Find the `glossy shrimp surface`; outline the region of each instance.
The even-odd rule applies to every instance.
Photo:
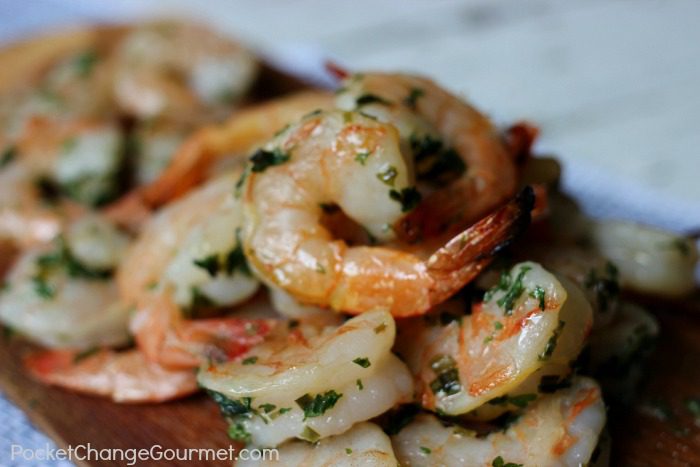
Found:
[[[51,245],[25,250],[9,272],[5,289],[0,295],[0,320],[32,340],[50,347],[67,347],[83,349],[101,345],[123,344],[128,338],[127,328],[129,309],[120,299],[116,285],[110,277],[128,242],[127,238],[105,219],[98,216],[89,216],[69,226],[64,238],[56,240]]]
[[[396,236],[391,226],[414,207],[420,198],[413,185],[411,164],[402,151],[396,127],[359,113],[333,111],[312,113],[287,129],[253,155],[241,184],[245,215],[244,246],[251,266],[266,283],[283,289],[305,304],[316,305],[352,313],[358,313],[378,308],[387,308],[396,316],[408,316],[423,313],[433,305],[444,300],[476,276],[489,261],[492,252],[497,251],[528,223],[532,199],[531,191],[527,191],[456,237],[424,259],[410,252],[384,247],[347,245],[344,241],[334,238],[321,222],[324,206],[335,205],[378,240],[390,240]]]
[[[204,116],[220,113],[241,99],[251,84],[257,71],[257,63],[252,55],[239,45],[210,30],[193,24],[170,22],[155,22],[142,25],[128,32],[119,44],[114,53],[114,93],[117,104],[128,113],[141,118],[153,118],[163,114],[196,121]]]
[[[502,137],[490,121],[476,109],[438,86],[431,80],[417,76],[397,74],[364,73],[350,76],[343,82],[337,100],[338,107],[345,110],[358,110],[393,125],[399,132],[402,144],[413,162],[417,180],[431,187],[424,203],[402,221],[402,233],[411,236],[440,233],[443,229],[455,233],[482,217],[501,203],[515,194],[517,181],[515,163]]]
[[[473,306],[471,314],[442,326],[427,326],[423,320],[417,320],[402,327],[397,351],[404,357],[417,379],[417,388],[421,404],[431,410],[438,410],[451,415],[465,414],[499,397],[514,391],[530,377],[552,360],[566,326],[564,309],[569,295],[560,282],[536,263],[527,262],[515,265],[485,297],[483,301]],[[590,323],[590,307],[583,301],[581,311],[575,306],[566,312],[572,332],[565,336],[573,341],[564,356],[555,358],[550,364],[568,364],[568,357],[575,356],[582,344],[582,337]],[[484,416],[494,412],[486,410]]]
[[[529,466],[574,467],[585,465],[591,458],[606,420],[605,408],[598,385],[590,378],[580,377],[573,381],[571,387],[546,396],[527,408],[521,416],[503,432],[495,432],[483,437],[477,437],[471,432],[455,426],[445,426],[436,418],[430,415],[421,415],[391,439],[401,466],[445,466],[476,467],[513,464]]]
[[[312,441],[343,433],[356,423],[370,419],[411,398],[413,387],[410,375],[404,364],[390,352],[395,334],[394,320],[387,312],[378,311],[363,314],[348,321],[339,327],[315,330],[302,327],[276,339],[272,338],[251,350],[243,360],[205,367],[198,375],[199,384],[215,393],[224,413],[231,423],[231,432],[237,439],[259,446],[276,446],[291,438],[297,438]]]
[[[279,447],[277,459],[255,461],[251,460],[235,462],[236,467],[275,466],[298,467],[353,467],[358,466],[381,467],[396,467],[397,463],[390,440],[387,435],[383,433],[379,427],[371,423],[364,422],[356,424],[353,428],[342,434],[323,439],[313,444],[301,441],[291,441]]]

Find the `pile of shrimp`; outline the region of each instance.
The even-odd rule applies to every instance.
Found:
[[[692,291],[698,253],[692,239],[635,225],[588,220],[557,187],[560,170],[556,161],[531,154],[537,128],[523,122],[502,130],[477,109],[428,79],[414,75],[379,73],[348,74],[335,68],[339,81],[337,92],[306,91],[235,111],[227,120],[189,132],[191,122],[179,128],[175,141],[157,139],[178,121],[216,117],[222,88],[240,96],[252,78],[254,61],[232,45],[202,31],[177,28],[162,36],[160,23],[129,31],[107,54],[103,78],[101,54],[94,65],[95,82],[76,84],[69,75],[54,92],[78,92],[90,85],[105,91],[116,115],[131,114],[129,134],[142,133],[162,157],[141,149],[137,184],[108,203],[86,207],[82,196],[101,196],[119,162],[98,158],[98,150],[122,144],[113,120],[93,120],[106,114],[69,99],[78,107],[39,119],[29,94],[6,123],[5,139],[16,137],[11,160],[0,172],[14,187],[16,202],[5,196],[0,233],[16,252],[0,297],[0,320],[26,338],[47,348],[27,354],[24,364],[38,381],[123,403],[160,403],[204,390],[219,406],[234,442],[257,447],[279,447],[279,461],[241,461],[236,465],[545,466],[607,465],[603,436],[607,417],[603,397],[627,397],[641,374],[643,358],[659,331],[654,315],[622,298],[622,288],[677,297]],[[28,180],[40,173],[53,181],[54,201],[49,206]],[[188,70],[191,89],[171,77],[172,66]],[[73,197],[60,182],[77,174],[81,181]],[[42,77],[50,88],[53,74],[67,73],[60,64]],[[197,34],[197,48],[181,47]]]

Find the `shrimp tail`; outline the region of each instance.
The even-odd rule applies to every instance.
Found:
[[[434,280],[434,286],[430,292],[430,302],[436,304],[445,300],[474,278],[491,262],[495,255],[510,245],[530,224],[535,198],[533,189],[527,186],[510,201],[460,234],[453,238],[431,256],[427,262],[428,272]]]
[[[198,389],[194,372],[190,369],[177,371],[168,369],[147,360],[144,354],[136,350],[117,352],[105,349],[86,355],[74,350],[54,350],[34,352],[25,357],[24,364],[32,377],[43,383],[82,393],[107,397],[118,403],[134,403],[161,402],[186,396],[195,393]]]

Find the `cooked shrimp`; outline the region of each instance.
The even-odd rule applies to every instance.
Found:
[[[224,123],[204,128],[196,132],[183,143],[163,173],[151,184],[143,190],[143,197],[149,204],[157,206],[185,193],[194,185],[202,181],[215,164],[223,159],[247,154],[254,146],[262,144],[291,122],[296,121],[304,115],[319,109],[333,108],[333,95],[318,91],[305,91],[237,112]]]
[[[128,32],[115,50],[114,90],[117,102],[126,112],[141,118],[152,118],[166,113],[188,121],[200,121],[204,117],[211,119],[212,115],[219,115],[240,100],[252,83],[257,71],[257,64],[253,55],[239,45],[210,30],[194,24],[170,22],[157,22],[141,25]]]
[[[320,440],[313,444],[301,441],[291,441],[281,446],[278,450],[274,459],[262,460],[240,460],[236,462],[235,467],[275,466],[296,467],[356,467],[360,466],[375,467],[396,467],[398,463],[394,454],[390,439],[380,428],[371,423],[358,423],[345,433]]]
[[[80,392],[111,398],[116,403],[162,402],[189,395],[197,391],[196,376],[192,369],[178,370],[168,369],[146,359],[143,353],[136,350],[117,352],[104,350],[84,355],[78,352],[69,350],[56,350],[33,353],[24,359],[25,366],[36,379],[46,384],[54,385]]]
[[[429,410],[438,410],[451,415],[465,414],[494,399],[518,390],[519,386],[551,362],[552,368],[566,365],[579,351],[590,324],[591,312],[584,299],[577,301],[563,313],[569,295],[558,279],[535,263],[528,262],[515,265],[485,297],[484,301],[473,305],[471,314],[443,326],[428,327],[422,319],[402,327],[397,351],[403,356],[417,380],[417,391],[421,404]],[[499,409],[484,412],[485,418]],[[562,339],[560,354],[554,355]],[[571,341],[563,343],[566,337]]]
[[[124,343],[128,338],[127,328],[129,309],[121,301],[115,284],[109,278],[123,252],[127,239],[105,220],[96,216],[89,216],[71,225],[66,232],[65,238],[58,239],[53,245],[30,249],[22,254],[8,275],[6,288],[0,295],[0,318],[3,322],[34,341],[50,347],[68,347],[82,349],[103,345],[116,345]]]
[[[238,232],[242,225],[242,211],[241,202],[235,198],[233,187],[241,172],[231,172],[212,180],[156,213],[127,252],[117,272],[117,279],[121,294],[127,302],[134,303],[142,296],[155,288],[169,288],[175,303],[184,309],[189,309],[204,301],[218,307],[238,304],[252,296],[260,284],[249,272],[240,241]]]
[[[514,156],[510,154],[504,139],[490,121],[476,109],[438,86],[429,79],[409,75],[369,73],[354,75],[344,81],[337,99],[338,107],[345,110],[358,110],[391,124],[398,130],[403,146],[410,149],[411,158],[415,161],[415,170],[419,182],[423,181],[440,187],[428,195],[422,205],[401,220],[400,231],[414,239],[448,231],[455,234],[480,218],[515,194],[517,183]]]
[[[478,437],[471,432],[455,426],[445,426],[432,415],[420,415],[391,439],[401,466],[415,467],[440,465],[444,466],[477,467],[503,465],[511,465],[563,467],[575,467],[588,464],[595,449],[606,418],[605,408],[598,385],[590,378],[578,377],[573,382],[571,387],[542,398],[525,410],[524,414],[504,431],[493,432],[485,437]]]
[[[395,324],[390,314],[383,311],[365,313],[346,322],[338,328],[326,328],[319,331],[303,324],[286,335],[271,339],[253,349],[244,360],[205,367],[199,373],[198,382],[212,392],[231,424],[230,434],[235,438],[259,446],[276,446],[291,438],[297,438],[312,441],[343,433],[356,423],[370,419],[411,398],[413,389],[410,375],[405,366],[391,351],[395,335]]]
[[[601,221],[593,223],[592,236],[595,247],[612,260],[619,269],[622,286],[644,292],[673,297],[686,295],[696,288],[694,271],[698,261],[698,252],[696,244],[692,239],[660,230],[631,223],[618,221]]]
[[[588,371],[598,379],[608,395],[622,401],[630,401],[639,388],[639,383],[644,374],[646,359],[653,350],[660,330],[658,322],[652,314],[640,307],[627,302],[623,302],[618,313],[613,320],[604,327],[594,330],[590,338],[590,359]]]
[[[378,239],[388,240],[394,237],[391,226],[420,200],[412,184],[410,163],[401,151],[397,130],[392,126],[358,113],[333,111],[313,113],[284,131],[254,155],[247,170],[241,191],[245,209],[244,245],[251,266],[266,283],[283,289],[302,303],[327,307],[352,313],[358,313],[374,309],[389,309],[394,316],[408,316],[422,313],[447,298],[476,276],[490,260],[491,254],[507,243],[528,223],[533,194],[529,190],[453,239],[426,260],[408,252],[384,247],[358,246],[350,247],[340,240],[336,240],[320,221],[325,204],[337,204],[346,214]]]

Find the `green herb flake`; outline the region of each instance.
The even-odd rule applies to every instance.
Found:
[[[406,106],[411,109],[415,110],[417,106],[417,100],[421,97],[425,95],[425,91],[420,88],[412,88],[408,96],[403,101]]]
[[[286,408],[280,408],[279,410],[279,414],[281,415],[289,412],[293,409],[289,407],[284,407]]]
[[[249,159],[252,163],[251,171],[256,173],[263,172],[269,167],[283,164],[290,160],[291,156],[287,153],[283,152],[280,148],[276,148],[271,151],[263,149],[258,149]]]
[[[670,242],[670,247],[677,250],[681,255],[686,257],[690,256],[691,250],[690,244],[687,239],[683,238],[676,238]],[[0,162],[0,167],[2,166],[2,162]]]
[[[319,440],[320,438],[320,434],[318,433],[310,427],[309,426],[305,426],[304,430],[302,432],[299,436],[300,439],[313,443]]]
[[[397,169],[393,166],[388,166],[385,170],[377,174],[377,178],[385,184],[390,186],[394,186],[395,180],[398,174]]]
[[[549,359],[555,351],[558,339],[565,325],[564,321],[560,320],[557,327],[552,334],[548,340],[543,351],[538,356],[538,360],[545,361]]]
[[[694,398],[689,398],[684,401],[685,408],[697,419],[695,420],[700,420],[700,397],[696,397]]]
[[[367,160],[371,154],[371,152],[367,151],[363,151],[365,152],[361,152],[357,153],[354,160],[358,162],[362,165],[364,166],[365,165]]]
[[[233,440],[247,444],[251,441],[251,435],[244,426],[242,422],[237,422],[230,425],[228,429],[228,436]]]
[[[435,395],[442,396],[447,396],[455,394],[461,391],[462,387],[459,378],[458,369],[454,368],[449,370],[441,372],[430,384],[430,388]]]
[[[522,282],[525,275],[531,268],[528,266],[523,266],[514,280],[504,295],[497,301],[497,305],[504,308],[504,314],[509,317],[512,313],[515,302],[522,294],[524,289]]]
[[[202,258],[193,260],[194,265],[200,268],[205,270],[212,278],[216,276],[219,271],[219,258],[217,254],[213,254]]]
[[[590,270],[584,282],[585,287],[593,292],[595,296],[596,306],[599,311],[604,312],[609,311],[619,295],[620,289],[618,278],[619,273],[616,266],[612,262],[607,262],[603,273],[601,274],[595,269]]]
[[[519,464],[510,462],[505,462],[503,458],[501,456],[497,456],[492,462],[492,467],[523,467],[523,464]]]
[[[386,325],[385,323],[381,323],[381,324],[375,327],[374,330],[375,334],[379,334],[385,331],[387,326]]]
[[[504,325],[499,321],[496,321],[494,324],[494,326],[495,330],[499,331],[503,329]]]
[[[265,414],[269,413],[275,410],[276,409],[276,405],[268,403],[264,403],[266,404],[261,404],[258,409],[262,409]]]
[[[75,355],[73,359],[73,363],[79,363],[79,362],[88,358],[91,356],[95,355],[100,350],[98,347],[94,347],[80,352]]]
[[[251,406],[252,398],[248,397],[244,397],[238,400],[231,399],[216,391],[208,390],[207,393],[217,404],[223,416],[228,417],[233,417],[239,415],[246,415],[250,414],[254,411]]]
[[[239,227],[236,231],[236,243],[230,252],[226,255],[224,267],[226,274],[230,276],[237,272],[249,277],[253,275],[252,274],[243,250],[243,243],[241,239],[241,230]]]
[[[539,306],[540,310],[544,311],[546,309],[545,296],[545,289],[540,286],[536,286],[534,290],[530,293],[530,297],[531,297],[539,301]]]
[[[361,379],[357,379],[356,382],[356,384],[359,390],[363,390],[364,388],[364,387],[363,383]]]
[[[419,204],[422,199],[422,197],[415,187],[407,187],[409,188],[404,188],[400,191],[393,189],[388,193],[391,199],[400,203],[402,212],[408,212],[412,210]]]
[[[333,408],[342,395],[338,393],[333,389],[322,394],[318,394],[314,396],[307,394],[295,400],[295,401],[304,412],[304,419],[316,417],[323,415],[328,410]]]
[[[422,446],[419,447],[419,448],[422,453],[426,455],[427,455],[431,454],[432,450],[430,448]]]
[[[82,53],[76,57],[73,61],[73,65],[75,69],[77,74],[82,77],[86,77],[90,75],[95,65],[98,61],[99,57],[95,51],[90,50]]]
[[[360,96],[356,99],[356,105],[358,108],[365,105],[373,104],[388,105],[386,106],[392,105],[391,102],[381,97],[371,93],[367,93]]]
[[[55,296],[56,292],[55,287],[49,283],[46,279],[40,276],[34,276],[32,279],[33,287],[36,294],[40,297],[45,300],[50,300]]]
[[[0,170],[8,165],[14,160],[15,160],[18,154],[16,146],[10,145],[5,148],[0,155]]]
[[[363,368],[368,368],[371,364],[369,359],[367,358],[357,358],[353,360],[353,364],[354,363],[362,367]]]
[[[251,365],[255,364],[258,360],[258,357],[256,356],[251,356],[242,360],[242,364],[245,365]]]
[[[345,451],[347,455],[351,455],[353,451],[351,448],[345,448]]]

